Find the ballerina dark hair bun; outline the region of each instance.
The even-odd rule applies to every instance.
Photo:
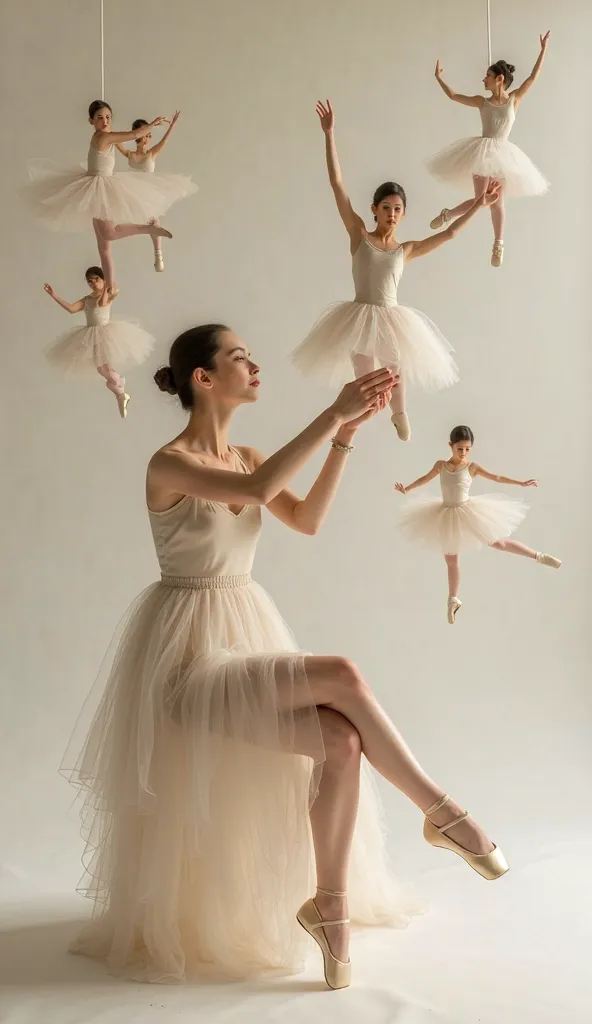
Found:
[[[508,63],[504,60],[498,60],[490,66],[488,70],[496,76],[503,76],[504,80],[504,87],[507,88],[513,83],[513,76],[516,69],[514,65]]]
[[[159,389],[172,395],[177,395],[177,388],[175,384],[172,371],[170,366],[165,366],[158,369],[154,375],[154,380]]]

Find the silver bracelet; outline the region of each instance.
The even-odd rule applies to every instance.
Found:
[[[347,454],[351,453],[354,449],[354,445],[345,445],[337,441],[334,436],[331,440],[331,447],[336,450],[343,453]]]

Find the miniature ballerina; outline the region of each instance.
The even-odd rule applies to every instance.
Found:
[[[456,614],[462,604],[458,597],[460,579],[459,552],[485,546],[530,558],[543,565],[559,568],[562,562],[554,556],[536,551],[517,541],[508,539],[524,518],[528,508],[524,503],[510,500],[503,496],[489,495],[469,496],[472,480],[477,476],[497,482],[524,487],[538,487],[535,479],[519,480],[490,473],[477,463],[467,461],[474,442],[473,432],[468,426],[462,425],[452,429],[449,440],[452,456],[448,461],[438,460],[430,471],[407,486],[396,482],[395,489],[404,495],[439,476],[443,499],[430,498],[419,501],[404,511],[401,525],[410,539],[443,552],[448,569],[449,596],[448,601],[448,623],[454,624]]]
[[[49,362],[67,372],[86,372],[94,367],[105,380],[106,385],[116,398],[120,416],[125,419],[130,396],[125,392],[125,378],[114,368],[140,364],[146,359],[154,347],[155,339],[135,323],[127,321],[110,320],[111,305],[118,293],[117,286],[107,288],[101,268],[94,266],[87,269],[85,277],[91,293],[73,303],[68,302],[57,295],[50,284],[44,284],[44,290],[68,313],[86,312],[86,326],[73,328],[58,338],[46,352]]]
[[[442,232],[423,240],[400,243],[396,240],[397,228],[406,211],[405,190],[396,182],[384,182],[375,192],[371,209],[376,223],[374,231],[367,231],[363,220],[354,210],[344,185],[334,138],[334,112],[328,100],[326,106],[319,101],[316,109],[326,141],[326,159],[330,182],[340,216],[349,235],[356,300],[335,304],[324,313],[291,357],[297,367],[331,385],[347,380],[352,364],[356,378],[366,374],[378,364],[389,368],[396,378],[390,405],[392,422],[401,440],[410,440],[411,432],[405,401],[405,387],[409,380],[425,388],[439,389],[453,384],[458,378],[451,347],[435,325],[422,312],[398,304],[397,289],[405,264],[410,260],[426,255],[455,237],[481,207],[493,205],[497,199],[497,186],[491,182],[477,197],[470,200],[464,214]]]
[[[110,248],[111,241],[138,234],[172,237],[169,231],[149,221],[160,216],[178,199],[195,191],[196,186],[188,179],[171,181],[171,176],[149,175],[137,172],[114,173],[115,144],[136,140],[166,119],[159,117],[146,126],[128,132],[114,132],[111,127],[112,109],[105,101],[97,100],[89,106],[89,121],[94,129],[89,148],[87,171],[57,167],[46,161],[33,161],[28,165],[32,181],[21,190],[23,196],[38,217],[51,228],[61,230],[82,230],[92,221],[96,237],[106,286],[111,289],[114,284],[114,271]]]
[[[507,92],[512,84],[515,67],[501,59],[488,67],[483,82],[491,97],[460,95],[443,81],[443,68],[436,62],[435,76],[440,86],[448,97],[458,103],[479,108],[483,128],[482,136],[462,139],[433,156],[428,162],[428,167],[433,174],[443,181],[465,186],[472,176],[476,195],[481,194],[493,178],[501,184],[499,201],[490,208],[494,237],[491,262],[492,267],[501,267],[503,260],[503,244],[505,213],[504,194],[520,196],[541,195],[548,190],[548,182],[528,157],[508,139],[521,101],[539,76],[550,37],[549,30],[540,39],[540,53],[530,74],[518,88]],[[440,229],[469,209],[469,203],[464,202],[451,209],[445,208],[431,223],[431,229]]]
[[[154,173],[156,159],[166,144],[173,129],[179,117],[180,112],[176,111],[169,122],[167,118],[169,126],[161,140],[156,145],[151,145],[152,135],[149,129],[146,134],[136,139],[136,149],[129,149],[117,142],[116,148],[127,159],[131,169],[147,173]],[[152,239],[154,251],[154,267],[157,272],[164,271],[161,236],[152,234]],[[173,174],[161,175],[180,189],[182,193],[186,195],[187,179],[179,175]],[[146,126],[150,129],[149,123],[143,119],[136,119],[131,126],[133,131]],[[158,217],[150,222],[159,226]]]

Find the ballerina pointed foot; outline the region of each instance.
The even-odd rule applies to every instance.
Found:
[[[553,567],[558,569],[562,565],[561,559],[549,554],[541,552],[537,552],[536,557],[537,563]]]
[[[450,796],[446,795],[425,811],[423,834],[427,842],[434,847],[448,850],[457,854],[474,870],[487,880],[497,880],[509,870],[509,866],[501,850],[495,846],[490,852],[483,854],[475,854],[467,850],[448,837],[445,833],[468,818],[468,812],[465,812],[448,823],[440,827],[435,826],[430,819],[430,815],[435,814],[451,800]]]
[[[160,250],[155,253],[154,266],[155,272],[164,272],[164,263],[162,253]]]
[[[503,241],[499,240],[495,240],[493,245],[491,259],[491,266],[497,268],[501,267],[503,262],[504,249],[503,246]]]
[[[123,393],[116,395],[119,412],[122,419],[125,419],[127,415],[127,407],[129,403],[130,399],[130,395],[124,392]]]
[[[446,226],[450,222],[451,216],[450,211],[446,208],[441,210],[439,215],[433,219],[430,223],[430,228],[433,230],[438,230]]]
[[[462,607],[462,603],[459,598],[455,596],[451,596],[448,600],[447,611],[447,618],[449,623],[454,625],[455,621],[456,614],[461,607]]]
[[[344,962],[338,959],[333,955],[324,931],[325,927],[349,924],[349,919],[331,920],[324,920],[314,899],[308,899],[298,911],[296,916],[299,924],[316,942],[320,947],[323,957],[325,981],[329,988],[335,990],[348,987],[351,982],[351,961]],[[319,891],[331,896],[343,897],[347,894],[318,889]]]
[[[411,428],[409,418],[405,412],[399,412],[401,413],[396,413],[391,416],[391,421],[397,432],[399,439],[403,441],[408,441],[411,437]]]

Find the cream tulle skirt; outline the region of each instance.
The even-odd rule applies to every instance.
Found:
[[[85,326],[72,329],[60,336],[46,351],[46,357],[50,363],[66,372],[86,372],[107,363],[118,370],[123,370],[130,366],[138,365],[145,361],[155,346],[155,338],[133,322],[113,320],[105,325]]]
[[[541,195],[548,190],[549,184],[540,171],[519,147],[506,139],[473,137],[459,140],[436,154],[427,161],[428,168],[434,176],[445,182],[470,187],[473,176],[491,177],[503,181],[505,190],[508,195],[522,196]]]
[[[62,167],[46,160],[34,160],[28,164],[30,182],[20,189],[21,196],[33,213],[52,229],[71,231],[88,229],[90,221],[94,218],[121,223],[145,223],[164,214],[173,203],[197,191],[197,187],[188,176],[127,171],[117,172],[110,176],[90,174],[83,170]]]
[[[452,348],[435,325],[422,313],[408,306],[369,304],[352,301],[334,304],[321,316],[307,337],[292,354],[292,361],[303,373],[311,375],[332,386],[338,386],[350,380],[352,375],[351,359],[355,355],[373,356],[378,365],[401,370],[406,380],[428,390],[436,390],[451,385],[458,380],[457,368],[452,357]]]
[[[107,960],[112,968],[140,980],[168,981],[211,972],[243,978],[269,971],[292,972],[302,967],[307,940],[295,920],[296,909],[314,890],[314,870],[308,808],[315,795],[324,755],[321,731],[307,681],[305,658],[269,597],[258,585],[238,576],[231,589],[198,589],[162,582],[147,588],[128,612],[101,700],[89,727],[84,710],[76,730],[87,736],[78,757],[66,756],[62,770],[81,791],[86,875],[80,890],[96,901],[92,919],[71,950]],[[350,911],[353,922],[402,926],[423,907],[391,877],[387,864],[380,806],[368,768],[363,769],[360,809],[351,864]]]
[[[497,495],[479,495],[468,499],[460,505],[448,506],[439,499],[420,499],[413,501],[403,512],[399,524],[409,539],[447,554],[457,554],[463,551],[474,550],[510,536],[524,519],[528,508],[526,504]]]

